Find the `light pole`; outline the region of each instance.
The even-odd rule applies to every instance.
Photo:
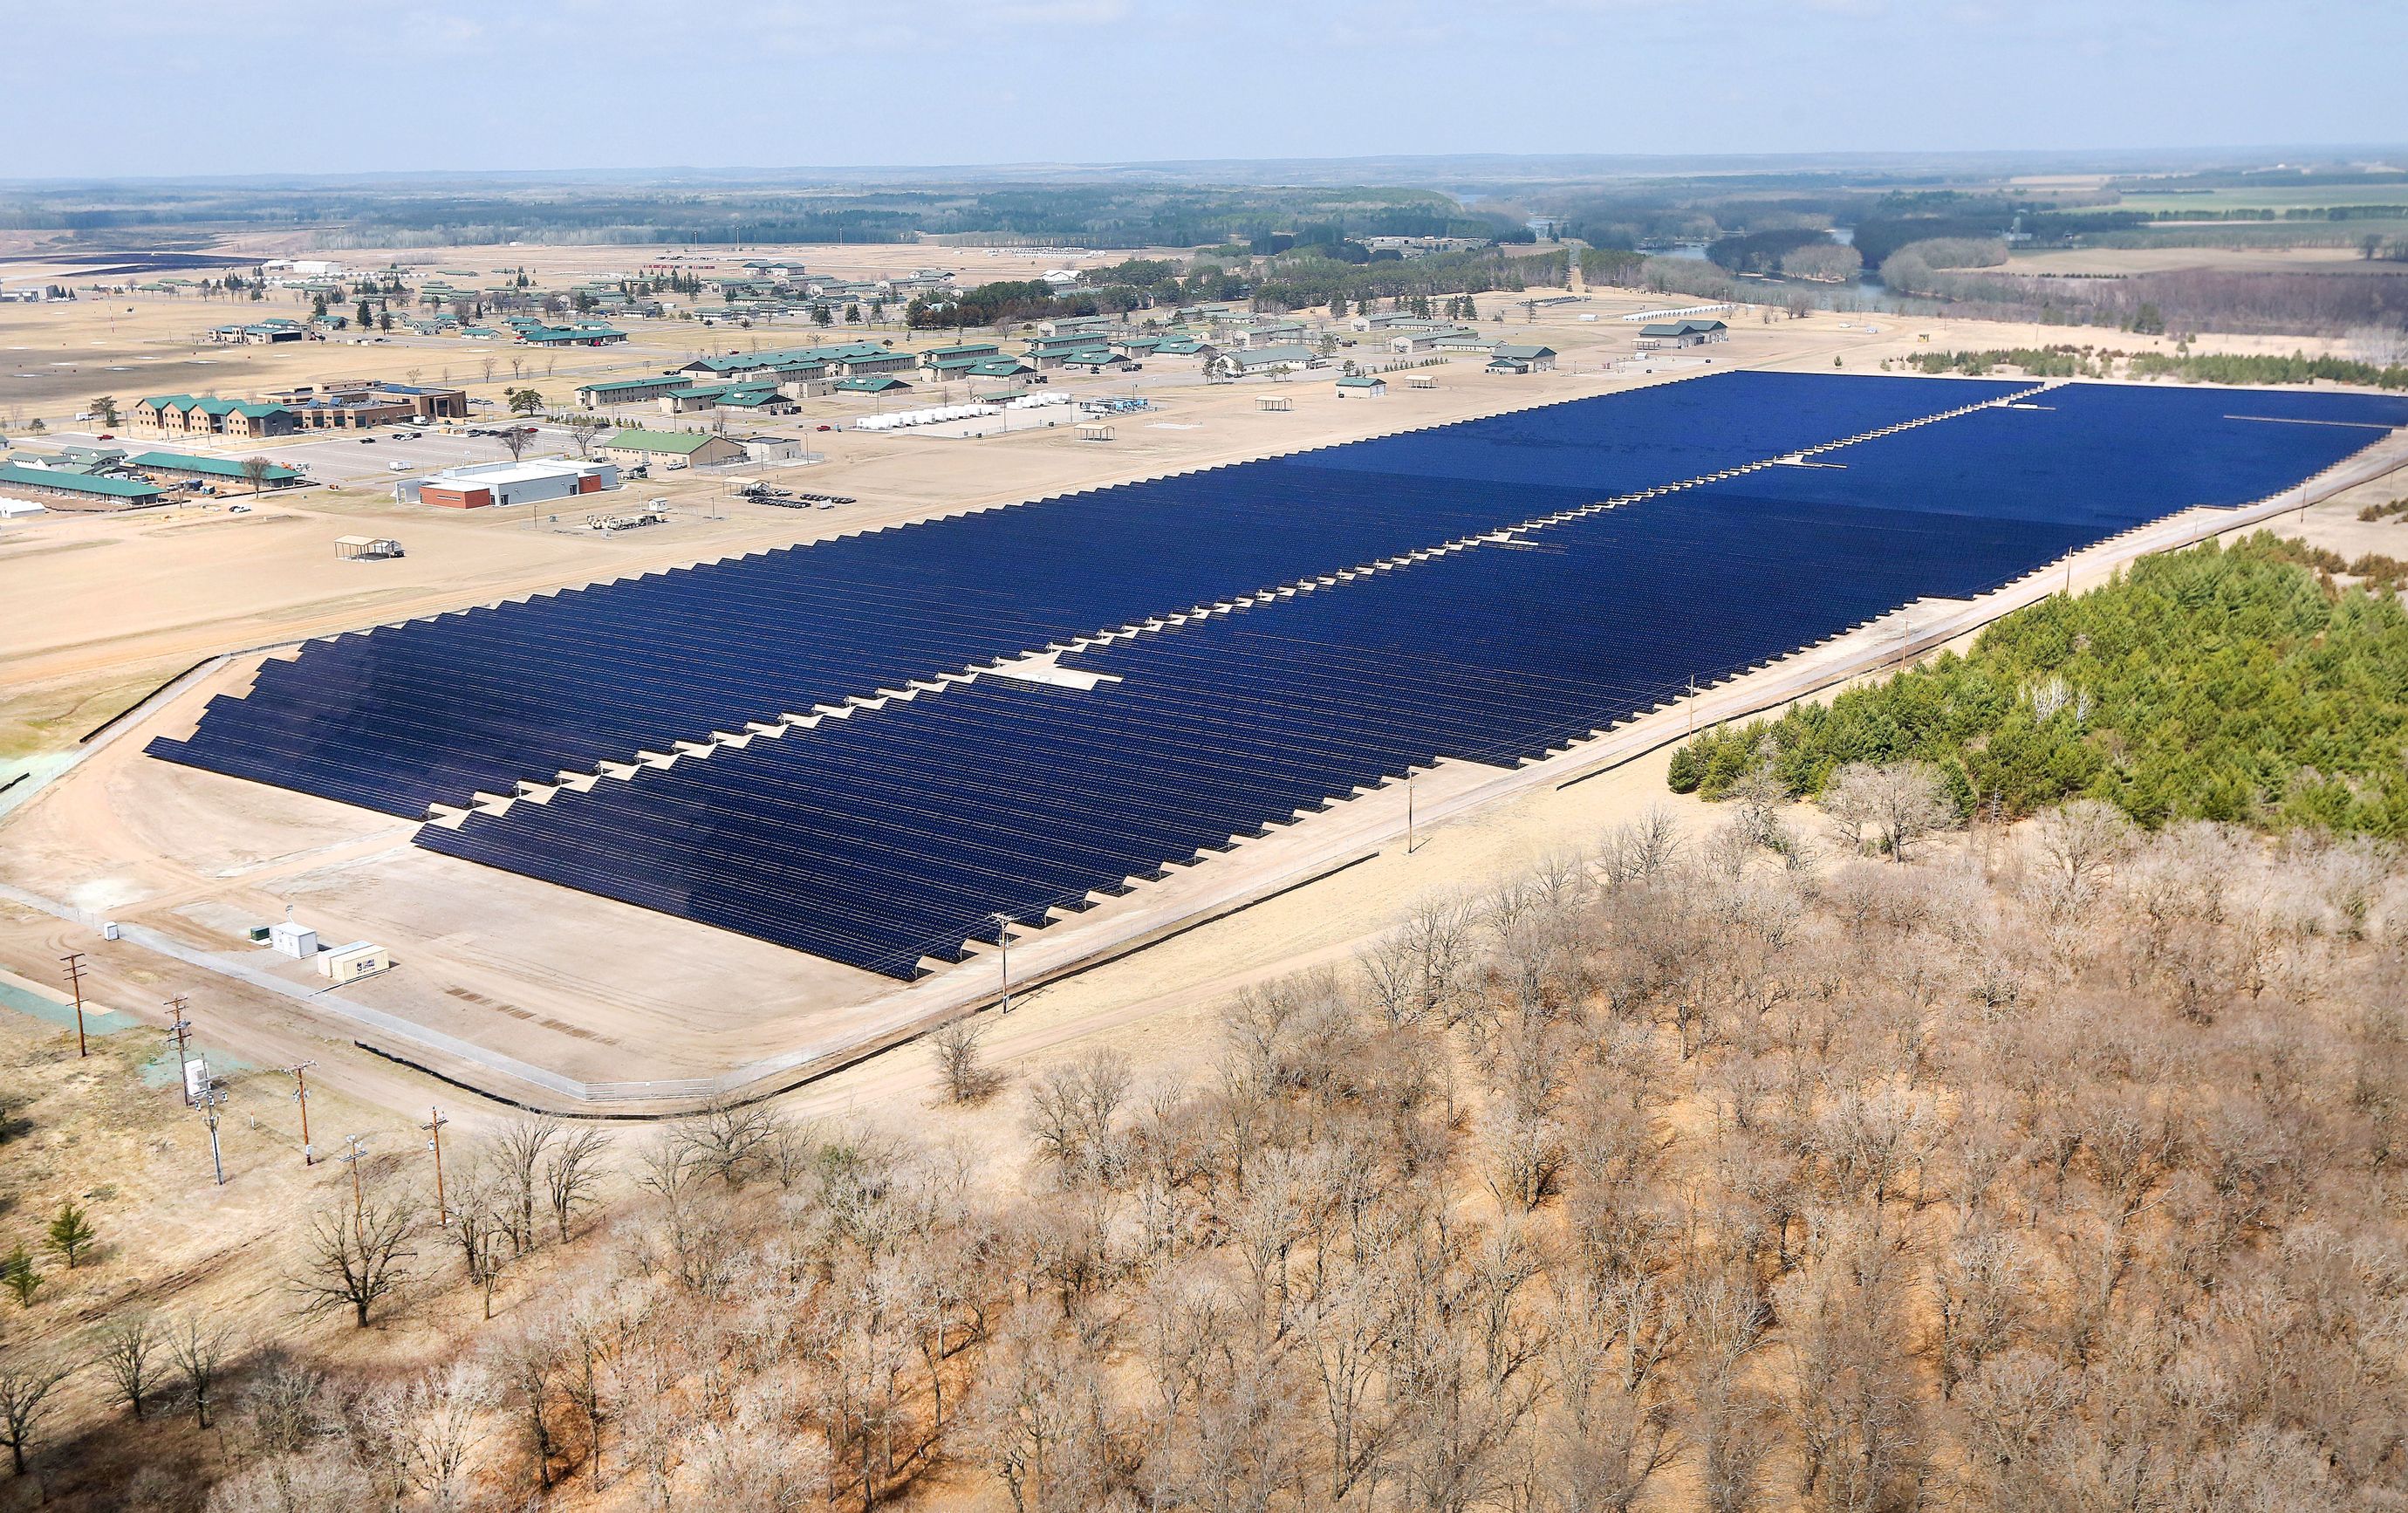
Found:
[[[1001,971],[1002,995],[1000,1012],[1010,1013],[1010,981],[1009,972],[1009,929],[1012,917],[1004,912],[996,912],[992,916],[998,924],[998,943],[1001,952]]]
[[[1408,814],[1408,856],[1412,855],[1418,849],[1415,828],[1414,787],[1414,775],[1409,768],[1406,785],[1406,792]]]

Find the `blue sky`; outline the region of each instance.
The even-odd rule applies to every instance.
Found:
[[[2125,148],[2408,141],[2408,7],[2390,0],[999,0],[939,6],[763,0],[723,6],[611,0],[406,0],[376,7],[283,0],[96,5],[76,0],[0,0],[11,58],[0,112],[8,177],[730,166],[894,165],[1450,152],[1744,152]]]

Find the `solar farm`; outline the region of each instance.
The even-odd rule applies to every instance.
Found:
[[[264,662],[248,692],[212,699],[191,736],[152,742],[152,756],[414,820],[421,848],[729,930],[901,981],[955,960],[1005,919],[1034,929],[1443,759],[1516,768],[1927,598],[1969,598],[2184,509],[2248,506],[2338,465],[2408,422],[2408,398],[2329,393],[1735,372],[890,528],[333,637]]]

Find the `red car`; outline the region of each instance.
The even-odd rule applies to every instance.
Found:
[[[102,433],[97,438],[98,440],[107,441],[115,439],[114,434],[109,433]]]

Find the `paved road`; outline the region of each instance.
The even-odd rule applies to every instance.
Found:
[[[433,431],[421,435],[387,426],[360,437],[348,433],[279,446],[269,454],[279,463],[305,469],[316,481],[334,483],[384,483],[458,466],[510,460],[509,451],[498,439]],[[540,426],[526,454],[531,458],[573,451],[565,430]],[[500,423],[480,420],[476,425],[485,428]]]

